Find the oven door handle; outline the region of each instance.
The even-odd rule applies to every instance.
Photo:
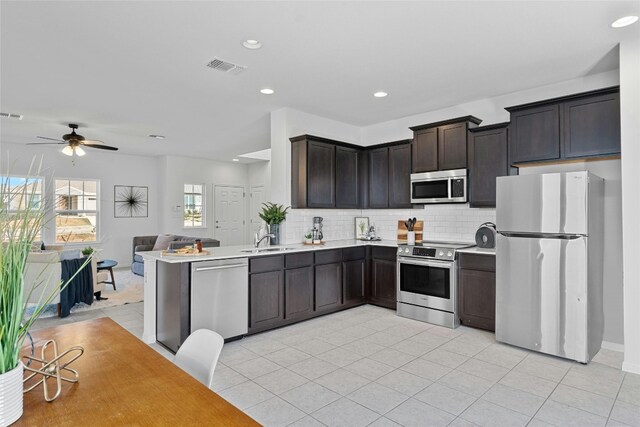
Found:
[[[450,269],[453,269],[454,265],[454,262],[431,260],[426,261],[422,260],[416,260],[412,258],[402,257],[398,256],[398,264],[408,264],[420,266],[433,267],[442,267]]]

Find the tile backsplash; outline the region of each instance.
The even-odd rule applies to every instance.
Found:
[[[323,216],[323,232],[325,240],[354,239],[354,217],[359,216],[368,217],[370,224],[375,225],[377,234],[384,239],[395,240],[397,235],[397,221],[413,217],[424,221],[424,240],[440,240],[473,242],[477,228],[484,222],[495,222],[495,209],[487,208],[470,208],[468,204],[427,205],[422,209],[390,209],[386,210],[372,209],[359,210],[315,209],[298,209],[290,211],[282,231],[284,242],[288,244],[301,242],[304,238],[304,234],[312,228],[313,216]]]

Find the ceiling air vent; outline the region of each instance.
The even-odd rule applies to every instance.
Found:
[[[240,65],[229,62],[216,57],[206,65],[213,69],[232,74],[237,75],[247,69],[247,66]]]
[[[10,113],[4,113],[0,112],[0,117],[10,118],[15,119],[22,120],[23,116],[23,115],[16,114]]]

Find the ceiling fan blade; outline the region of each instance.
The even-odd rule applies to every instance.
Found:
[[[83,143],[82,145],[87,147],[94,148],[102,149],[106,150],[117,151],[118,149],[117,147],[107,146],[108,145],[99,144]]]
[[[59,139],[52,138],[40,136],[37,136],[37,138],[42,139],[56,141],[63,143],[67,143],[66,142]]]
[[[28,143],[25,145],[67,145],[67,143],[65,142],[45,142],[39,143],[41,142],[36,142],[34,143]]]
[[[102,145],[106,144],[102,141],[98,140],[92,140],[85,139],[78,141],[82,144],[98,144]]]

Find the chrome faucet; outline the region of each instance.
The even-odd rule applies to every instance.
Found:
[[[259,233],[256,233],[254,239],[254,247],[257,248],[258,248],[261,242],[266,238],[275,238],[275,235],[273,234],[266,234],[260,238],[259,235]]]

